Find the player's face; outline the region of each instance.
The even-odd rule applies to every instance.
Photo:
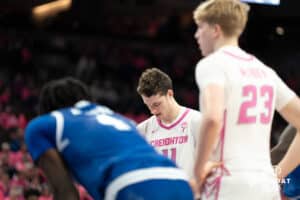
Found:
[[[159,119],[163,120],[166,115],[167,115],[168,112],[169,98],[171,98],[167,95],[162,95],[158,94],[150,97],[145,97],[147,96],[142,95],[142,98],[146,106],[147,106],[151,113],[152,114],[159,118]]]
[[[208,55],[214,51],[214,35],[215,37],[214,30],[214,25],[211,25],[205,22],[199,22],[197,25],[197,29],[195,34],[194,36],[197,41],[199,48],[200,49],[203,56],[207,56]]]

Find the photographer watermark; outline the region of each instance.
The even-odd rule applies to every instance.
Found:
[[[279,184],[290,184],[291,180],[291,178],[278,178],[277,180]],[[281,174],[282,170],[281,168],[277,166],[273,166],[275,174],[278,176]]]

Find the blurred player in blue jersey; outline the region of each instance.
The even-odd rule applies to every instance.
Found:
[[[281,134],[279,140],[278,144],[276,146],[272,148],[271,155],[272,163],[273,165],[277,165],[278,163],[283,157],[286,153],[295,136],[298,130],[291,125],[288,125]],[[282,191],[283,195],[287,197],[291,200],[300,200],[300,166],[299,166],[291,172],[287,177],[282,180],[279,180],[282,185]],[[276,169],[279,171],[280,173],[280,169]]]
[[[30,154],[39,167],[43,170],[54,190],[54,200],[73,200],[80,199],[73,183],[73,179],[83,185],[95,200],[136,200],[140,199],[147,200],[188,200],[193,199],[193,195],[185,176],[183,172],[174,165],[172,161],[158,154],[138,133],[134,125],[127,119],[115,113],[107,107],[91,103],[91,97],[85,85],[79,81],[71,78],[58,79],[45,85],[41,92],[39,107],[41,116],[31,121],[26,129],[25,138]]]

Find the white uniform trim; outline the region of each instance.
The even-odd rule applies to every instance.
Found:
[[[55,111],[50,114],[55,117],[56,121],[56,144],[59,151],[61,152],[69,145],[70,141],[68,139],[64,139],[63,141],[63,134],[64,122],[64,118],[62,114],[63,113],[57,112],[59,111]]]
[[[120,176],[111,182],[108,186],[105,193],[105,197],[104,200],[114,200],[117,196],[118,192],[127,186],[140,182],[150,180],[159,179],[182,180],[186,180],[187,182],[188,178],[187,175],[181,170],[177,168],[169,167],[153,167],[151,168],[141,169],[132,171],[124,174]]]

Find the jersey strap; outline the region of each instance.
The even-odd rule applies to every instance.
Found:
[[[189,113],[190,109],[186,108],[185,112],[181,115],[179,119],[170,125],[168,126],[164,125],[161,120],[157,118],[157,121],[160,127],[161,126],[162,128],[169,129],[167,130],[171,129],[180,123],[185,117],[188,113]]]

